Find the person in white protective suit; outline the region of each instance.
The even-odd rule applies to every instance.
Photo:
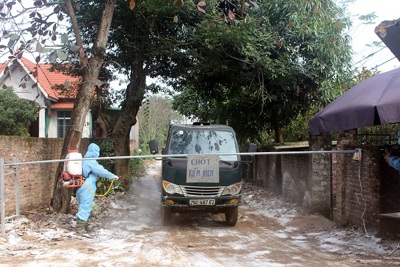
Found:
[[[78,211],[76,214],[77,219],[76,230],[79,233],[84,233],[87,229],[87,222],[91,213],[92,208],[92,204],[95,196],[96,190],[96,183],[99,176],[104,178],[111,179],[118,179],[119,177],[111,172],[107,170],[100,164],[96,160],[83,160],[82,165],[82,174],[84,178],[86,178],[82,186],[78,189],[76,193],[76,197],[78,202]],[[100,149],[97,144],[91,143],[88,148],[87,152],[83,158],[98,158],[100,154]]]

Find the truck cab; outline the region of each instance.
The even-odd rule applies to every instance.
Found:
[[[162,193],[161,200],[163,225],[169,225],[172,213],[198,212],[219,213],[224,213],[227,225],[236,226],[238,215],[238,207],[242,201],[242,163],[235,132],[230,126],[222,125],[211,125],[207,123],[195,123],[190,125],[186,124],[174,124],[170,126],[165,147],[162,151]],[[154,140],[149,143],[153,154],[158,153],[158,143]],[[249,148],[249,152],[255,152],[256,147],[253,143]]]

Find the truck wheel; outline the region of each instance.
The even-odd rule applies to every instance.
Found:
[[[169,207],[163,206],[162,209],[162,221],[164,226],[169,225],[171,220],[171,209]]]
[[[227,208],[225,211],[225,219],[228,226],[235,226],[237,222],[238,216],[238,207],[230,207],[232,208]]]

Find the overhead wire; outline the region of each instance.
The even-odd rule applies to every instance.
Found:
[[[373,56],[382,51],[388,47],[382,47],[382,48],[366,56],[355,63],[352,65],[354,66],[367,59]],[[370,70],[377,70],[377,69],[385,64],[386,64],[394,59],[396,59],[396,56],[393,56],[393,57],[385,61],[370,68]],[[340,85],[343,85],[361,76],[363,74],[357,74],[353,76],[340,83]],[[358,69],[356,68],[352,70],[355,71]]]
[[[368,55],[355,63],[353,64],[356,65],[364,61],[369,58],[370,58],[375,55],[379,52],[380,52],[386,48],[387,47],[382,47],[382,48]]]

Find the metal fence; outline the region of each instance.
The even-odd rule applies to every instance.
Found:
[[[357,141],[359,144],[384,145],[390,144],[397,143],[398,139],[398,133],[400,124],[386,124],[384,125],[378,125],[378,126],[358,128],[357,131]]]

